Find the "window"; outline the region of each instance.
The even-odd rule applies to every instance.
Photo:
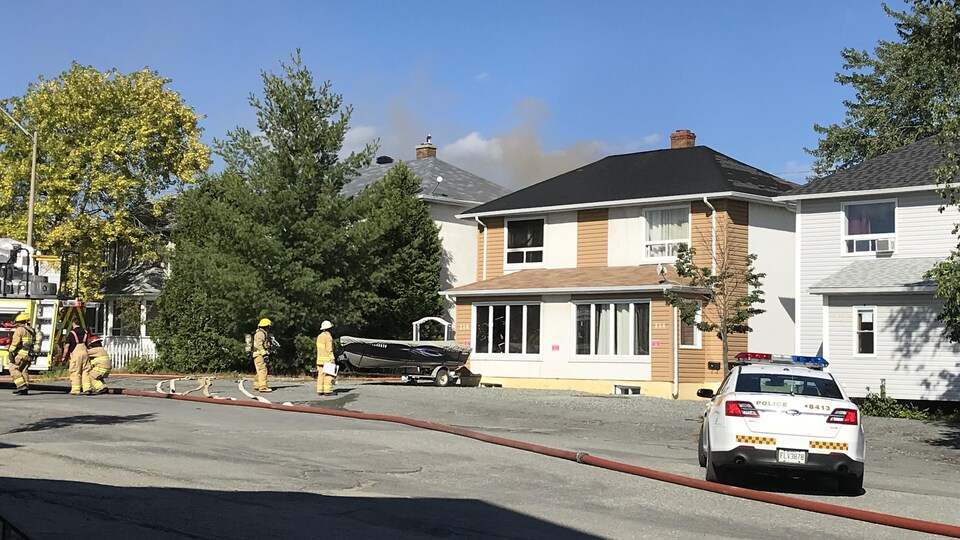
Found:
[[[876,309],[872,307],[859,307],[855,309],[855,340],[856,354],[861,355],[875,355],[875,323]]]
[[[683,347],[698,348],[702,346],[701,333],[695,324],[686,324],[681,319],[680,324],[680,346]],[[698,309],[695,320],[695,323],[701,322],[701,309]]]
[[[507,222],[507,252],[506,257],[509,264],[543,263],[544,231],[544,219],[529,219],[527,220],[513,220]]]
[[[896,201],[843,204],[844,222],[844,253],[868,253],[877,251],[877,240],[893,238],[896,232],[895,222],[896,206]]]
[[[798,375],[784,374],[741,373],[737,379],[736,392],[775,394],[805,395],[835,399],[842,399],[843,397],[838,385],[832,378],[811,377]]]
[[[577,355],[618,356],[646,356],[650,354],[650,304],[646,302],[637,302],[623,301],[606,303],[584,303],[575,305],[575,332],[576,340],[575,349]]]
[[[474,339],[476,352],[482,354],[538,354],[540,349],[540,304],[499,304],[497,305],[479,305],[475,307]]]
[[[675,258],[680,244],[690,244],[689,207],[679,207],[648,210],[644,212],[646,225],[645,240],[645,258],[650,259],[664,259]]]

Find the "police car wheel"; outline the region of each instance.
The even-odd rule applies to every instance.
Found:
[[[698,440],[698,457],[699,465],[702,469],[707,466],[707,458],[706,453],[704,450],[704,443],[703,428],[701,428]]]
[[[844,476],[838,477],[838,486],[840,493],[848,495],[860,495],[863,491],[863,475],[859,476]]]
[[[708,447],[706,451],[706,461],[705,466],[706,468],[705,479],[710,482],[721,483],[729,483],[729,475],[726,469],[715,465],[711,457],[711,449]]]

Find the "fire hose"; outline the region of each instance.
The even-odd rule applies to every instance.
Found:
[[[480,441],[557,458],[673,484],[740,498],[875,524],[956,538],[960,538],[960,526],[859,509],[734,486],[726,485],[596,457],[587,453],[560,449],[519,441],[436,423],[396,416],[252,401],[229,401],[197,396],[112,388],[108,390],[109,394],[178,400],[331,416],[393,423],[455,435]],[[63,386],[30,385],[37,390],[68,391]]]

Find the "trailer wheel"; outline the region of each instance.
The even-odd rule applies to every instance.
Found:
[[[434,384],[439,387],[443,387],[447,386],[450,382],[450,374],[446,368],[442,368],[438,370],[434,378]]]

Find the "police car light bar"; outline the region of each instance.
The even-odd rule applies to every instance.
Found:
[[[741,364],[767,363],[800,365],[814,369],[822,369],[830,365],[824,357],[814,356],[791,355],[749,352],[741,352],[736,355],[734,363]]]

